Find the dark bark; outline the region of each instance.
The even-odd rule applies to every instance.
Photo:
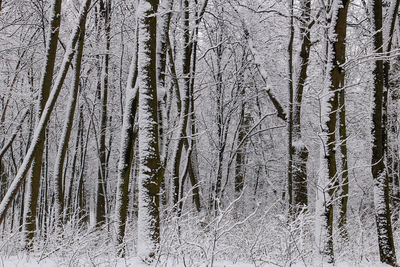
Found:
[[[300,70],[296,87],[296,89],[293,101],[293,126],[292,143],[289,150],[291,160],[293,181],[293,202],[292,204],[296,214],[304,207],[308,207],[307,170],[308,150],[303,141],[301,129],[301,108],[304,88],[308,77],[307,73],[309,62],[311,43],[311,36],[310,32],[311,28],[311,0],[303,1],[300,32],[302,39],[300,54]]]
[[[107,112],[109,73],[109,59],[111,36],[110,38],[111,0],[105,0],[107,1],[100,0],[99,5],[100,6],[99,11],[104,23],[105,37],[106,35],[105,46],[106,53],[104,56],[101,77],[102,81],[101,86],[101,109],[99,149],[99,158],[98,179],[96,197],[97,195],[96,204],[96,225],[100,226],[106,223],[106,216],[107,204],[106,199],[107,187],[106,189],[107,181],[107,167],[106,156],[107,150],[106,145],[107,123],[108,116]]]
[[[34,235],[36,228],[36,221],[37,201],[38,203],[40,185],[42,161],[44,145],[44,140],[45,136],[43,131],[39,138],[37,146],[34,152],[34,156],[31,165],[30,173],[25,188],[26,192],[25,196],[24,217],[24,222],[25,244],[27,249],[31,250],[32,248]],[[61,19],[61,0],[54,0],[52,3],[52,14],[49,29],[49,33],[46,46],[46,59],[39,92],[37,111],[37,121],[39,121],[46,103],[49,97],[52,84],[55,61],[58,41],[58,37]]]
[[[398,219],[398,210],[400,206],[399,177],[399,161],[398,157],[399,153],[399,149],[397,137],[398,131],[398,119],[397,110],[391,107],[395,106],[399,98],[398,87],[397,82],[391,82],[389,81],[398,74],[396,72],[391,71],[391,63],[389,59],[384,62],[384,82],[385,86],[384,97],[384,124],[386,125],[387,133],[385,139],[385,153],[387,161],[387,168],[389,181],[391,204],[394,210],[395,210],[393,218],[393,225]],[[387,40],[386,57],[390,57],[392,51],[393,36],[398,15],[400,0],[394,0],[391,4],[395,7],[389,9],[393,11],[390,15],[389,13],[390,25],[389,32],[388,34],[389,40]],[[396,59],[396,63],[398,63],[399,59]]]
[[[288,51],[289,58],[288,62],[289,76],[289,83],[288,90],[289,94],[288,113],[288,125],[287,123],[288,131],[288,146],[289,150],[288,167],[288,172],[287,187],[288,193],[289,213],[289,217],[292,217],[293,213],[293,152],[293,103],[294,99],[293,72],[293,51],[294,31],[293,4],[295,3],[291,0],[290,3],[290,23]]]
[[[166,142],[164,134],[164,115],[166,92],[166,71],[167,55],[170,23],[172,15],[173,0],[167,0],[162,3],[159,9],[159,13],[163,14],[158,21],[159,27],[157,45],[157,78],[158,86],[157,90],[159,91],[158,96],[161,96],[158,100],[158,117],[159,143],[162,160],[167,160],[164,158],[166,155]]]
[[[385,128],[383,115],[384,81],[384,68],[382,59],[376,59],[373,73],[374,77],[373,111],[372,116],[373,121],[372,130],[373,141],[371,165],[371,169],[374,182],[374,197],[376,220],[380,258],[381,262],[396,266],[396,258],[391,221],[391,212],[389,204],[389,181],[385,166],[384,158],[385,154]],[[375,53],[383,54],[383,42],[382,25],[383,21],[382,14],[382,0],[375,0],[372,5],[373,9],[374,45]]]
[[[172,176],[173,174],[173,205],[177,207],[177,204],[180,199],[180,190],[184,190],[180,186],[180,173],[181,160],[183,152],[183,147],[187,134],[187,129],[189,114],[189,102],[190,84],[191,54],[189,21],[189,0],[183,0],[183,9],[184,13],[183,24],[183,46],[184,48],[182,60],[182,66],[183,84],[181,98],[181,108],[179,118],[177,142],[176,146],[174,149],[172,157],[173,165]]]
[[[335,31],[337,40],[336,41],[333,48],[334,55],[333,64],[333,70],[332,81],[333,89],[337,94],[338,100],[339,130],[341,165],[341,180],[337,176],[336,179],[335,184],[340,184],[339,189],[339,228],[343,237],[347,239],[346,223],[348,195],[349,187],[348,174],[347,151],[346,115],[345,110],[345,70],[342,66],[346,63],[346,47],[347,25],[347,16],[350,0],[342,0],[340,4],[343,6],[338,11]]]
[[[138,137],[139,141],[139,203],[138,226],[138,256],[145,261],[152,261],[156,255],[160,240],[160,215],[159,211],[160,203],[160,183],[164,174],[160,158],[158,139],[158,122],[157,124],[158,115],[156,61],[156,48],[157,16],[158,0],[142,0],[139,4],[139,43],[138,64],[139,102],[139,133]]]
[[[121,135],[121,145],[118,172],[118,180],[116,202],[116,234],[117,244],[121,245],[124,240],[129,200],[129,190],[130,176],[133,158],[134,158],[134,146],[137,134],[134,130],[134,127],[137,110],[138,100],[138,89],[136,85],[136,82],[138,74],[137,66],[138,54],[138,46],[137,48],[138,40],[138,32],[136,32],[136,37],[135,44],[126,91],[126,96]],[[118,253],[122,258],[125,254],[125,250],[124,246],[120,246]]]

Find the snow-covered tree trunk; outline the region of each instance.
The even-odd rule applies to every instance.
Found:
[[[238,130],[237,145],[241,147],[239,147],[236,154],[235,171],[234,187],[235,191],[235,198],[239,198],[242,193],[244,187],[246,170],[245,166],[246,162],[246,157],[247,153],[246,152],[248,140],[247,135],[250,125],[251,117],[249,113],[247,105],[245,99],[245,88],[242,83],[243,74],[238,74],[240,75],[238,83],[238,90],[240,90],[240,98],[241,96],[240,105],[240,113]]]
[[[346,224],[347,204],[349,187],[348,182],[347,146],[346,120],[345,105],[345,70],[342,66],[346,63],[346,47],[347,25],[347,16],[350,0],[340,0],[338,3],[339,7],[338,9],[335,27],[335,37],[336,39],[333,45],[333,68],[331,76],[331,80],[333,89],[331,89],[337,93],[338,101],[339,130],[340,148],[340,163],[341,169],[339,172],[341,176],[340,182],[338,177],[334,178],[336,179],[335,184],[339,185],[339,229],[343,235],[343,237],[346,237],[346,230],[345,228]]]
[[[341,165],[341,169],[340,171],[341,175],[339,193],[339,229],[343,238],[346,239],[348,238],[347,229],[347,209],[349,194],[348,164],[347,147],[347,140],[346,117],[345,94],[345,89],[342,87],[339,92],[338,98],[339,110],[339,129],[340,147]]]
[[[315,264],[320,265],[322,261],[323,263],[330,264],[334,262],[332,230],[333,222],[333,211],[332,204],[333,186],[332,181],[335,177],[336,173],[336,166],[334,146],[335,144],[335,136],[336,114],[334,111],[337,106],[337,99],[334,92],[326,92],[326,94],[321,100],[321,110],[322,132],[320,136],[322,144],[320,150],[320,167],[317,185],[316,202],[315,237],[316,251]]]
[[[74,65],[74,79],[71,88],[67,110],[65,117],[64,125],[62,134],[60,139],[59,146],[54,167],[53,175],[54,185],[54,198],[55,196],[54,204],[55,226],[60,227],[62,223],[64,207],[63,178],[64,163],[69,141],[72,128],[75,111],[77,102],[77,98],[79,89],[81,66],[83,52],[85,32],[85,24],[80,30],[80,35],[79,37],[77,51],[75,56]],[[72,182],[73,177],[71,177]]]
[[[99,226],[106,223],[107,202],[106,199],[107,171],[106,152],[107,154],[106,143],[107,123],[108,117],[107,113],[109,74],[109,59],[111,36],[110,37],[111,17],[111,0],[100,0],[99,5],[100,6],[99,10],[101,17],[104,21],[104,28],[106,40],[105,41],[105,54],[103,58],[103,65],[101,69],[101,100],[100,123],[99,154],[99,159],[98,178],[96,192],[96,225]],[[102,30],[102,27],[98,28]]]
[[[200,23],[203,17],[206,10],[208,4],[208,0],[204,0],[201,6],[199,11],[196,10],[196,14],[195,27],[192,34],[190,44],[192,53],[190,77],[190,90],[189,94],[190,104],[190,108],[189,112],[190,114],[189,123],[191,139],[191,149],[189,165],[189,170],[188,168],[190,183],[191,181],[193,196],[193,201],[198,212],[201,210],[200,183],[199,185],[200,173],[198,164],[197,137],[196,121],[195,108],[195,96],[194,94],[197,60],[198,36]]]
[[[81,106],[79,115],[81,123],[80,122],[81,130],[81,134],[79,142],[80,142],[80,160],[79,173],[77,179],[77,187],[75,191],[74,202],[74,213],[80,223],[87,223],[88,219],[87,201],[85,191],[86,191],[85,186],[86,162],[89,140],[92,125],[92,121],[90,119],[85,133],[84,121],[83,106]]]
[[[32,249],[32,243],[36,228],[36,217],[37,205],[39,194],[41,174],[45,135],[43,131],[38,140],[37,146],[35,150],[28,179],[25,188],[24,221],[24,229],[26,248],[28,249]],[[43,71],[41,79],[38,99],[37,112],[36,116],[38,121],[43,112],[44,108],[49,97],[52,84],[57,48],[59,31],[61,19],[61,0],[53,0],[51,9],[52,13],[50,19],[49,32],[46,45],[46,57]]]
[[[173,188],[172,192],[173,196],[173,204],[177,205],[179,198],[179,191],[184,189],[180,187],[180,173],[181,159],[183,152],[183,148],[184,142],[186,138],[188,120],[189,116],[189,101],[190,79],[191,48],[190,44],[189,13],[189,0],[182,0],[182,8],[184,13],[183,24],[183,45],[184,49],[182,59],[183,80],[183,84],[181,94],[181,106],[178,125],[177,134],[177,140],[174,148],[172,153],[173,171],[172,169],[173,183]]]
[[[223,41],[224,26],[223,24],[224,22],[221,10],[218,10],[217,16],[219,18],[216,30],[216,41],[217,45],[215,50],[216,62],[215,73],[213,78],[215,83],[216,91],[216,115],[217,133],[216,152],[217,156],[216,169],[216,175],[214,193],[212,201],[212,210],[216,216],[218,213],[218,206],[219,206],[222,194],[222,182],[224,155],[225,152],[229,121],[230,120],[226,120],[225,101],[225,88],[223,82],[223,55],[225,48]]]
[[[371,169],[374,182],[374,198],[376,221],[380,259],[383,262],[396,267],[396,258],[391,221],[391,214],[389,202],[389,189],[388,176],[386,172],[384,159],[385,145],[385,128],[383,116],[384,76],[384,68],[382,59],[376,59],[373,73],[374,75],[374,97],[372,117],[373,122],[372,127],[372,139],[373,145],[372,150]],[[383,54],[383,40],[382,25],[383,21],[382,14],[382,0],[377,0],[372,2],[372,12],[374,32],[374,48],[376,53]]]
[[[400,196],[399,187],[399,159],[398,130],[398,122],[397,105],[399,98],[398,87],[398,81],[394,81],[393,77],[397,77],[397,69],[394,73],[391,69],[391,65],[398,65],[400,59],[396,58],[394,64],[387,60],[384,63],[384,84],[385,88],[384,99],[384,124],[386,125],[387,133],[385,136],[385,152],[387,168],[389,178],[390,196],[392,208],[394,211],[399,209]],[[390,58],[392,50],[394,30],[395,31],[400,2],[399,0],[392,0],[389,12],[389,29],[387,35],[387,41],[385,38],[386,50],[386,56]],[[394,212],[393,221],[393,225],[395,225],[398,218],[398,212]]]
[[[298,74],[297,82],[293,102],[293,130],[291,147],[289,149],[291,167],[293,172],[292,177],[293,184],[292,188],[293,196],[293,201],[292,203],[295,213],[303,207],[308,205],[307,174],[307,168],[308,150],[303,141],[301,130],[301,108],[304,88],[308,77],[307,72],[309,64],[311,41],[311,36],[310,32],[311,28],[311,0],[301,0],[302,17],[300,31],[302,37],[302,41],[300,53],[300,70]]]
[[[162,0],[159,6],[158,30],[157,41],[157,63],[158,103],[158,108],[159,138],[160,154],[163,160],[166,155],[166,142],[164,134],[164,120],[165,102],[164,100],[167,92],[166,87],[166,76],[167,56],[169,35],[170,23],[172,15],[173,0]]]
[[[133,150],[136,138],[136,134],[134,131],[134,125],[137,111],[138,99],[138,88],[136,84],[138,73],[137,67],[138,55],[137,39],[138,35],[136,31],[136,37],[133,55],[130,67],[126,89],[125,105],[123,117],[123,121],[121,135],[120,153],[119,157],[117,190],[115,212],[116,239],[119,246],[123,243],[126,225],[129,197],[129,183],[130,173],[134,152]],[[124,256],[125,248],[121,246],[118,253],[120,256]]]
[[[81,106],[79,110],[78,118],[77,133],[74,144],[72,161],[71,164],[72,165],[71,170],[71,174],[70,179],[68,185],[65,181],[64,185],[64,189],[63,192],[68,192],[63,194],[67,195],[65,196],[65,200],[64,219],[63,217],[64,223],[65,223],[72,218],[73,212],[72,206],[73,202],[72,203],[73,197],[73,189],[76,188],[75,180],[77,176],[77,170],[79,169],[77,165],[78,161],[79,149],[80,140],[82,139],[83,133],[83,125],[82,106]]]
[[[160,240],[160,221],[159,210],[160,198],[159,194],[160,188],[160,183],[163,175],[163,171],[160,160],[158,141],[157,104],[156,51],[156,42],[157,20],[155,15],[157,12],[158,4],[158,0],[141,0],[138,7],[139,30],[138,74],[139,98],[139,108],[138,112],[139,120],[139,132],[138,136],[139,140],[139,203],[138,226],[138,256],[145,261],[151,261],[157,252]]]
[[[338,92],[344,85],[344,70],[341,65],[345,62],[345,42],[347,22],[347,11],[349,0],[339,0],[332,3],[331,7],[332,12],[327,19],[329,29],[328,31],[327,50],[326,83],[321,101],[321,124],[322,132],[320,136],[322,142],[320,150],[320,167],[317,188],[316,219],[316,231],[315,235],[317,248],[316,263],[334,264],[333,237],[332,238],[333,225],[333,199],[338,177],[336,162],[336,128],[338,104]]]

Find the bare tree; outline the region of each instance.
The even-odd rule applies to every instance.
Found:
[[[24,223],[25,240],[27,249],[32,249],[32,242],[34,237],[34,233],[36,229],[36,218],[37,204],[39,196],[40,183],[41,177],[42,161],[44,146],[45,136],[43,132],[38,140],[37,146],[35,150],[31,168],[25,188]],[[53,0],[51,9],[52,13],[50,20],[48,39],[46,45],[46,59],[40,85],[36,115],[38,121],[42,114],[49,96],[52,85],[53,75],[57,49],[58,40],[61,18],[61,8],[62,0]]]
[[[373,145],[372,150],[371,169],[374,182],[374,201],[380,259],[383,262],[396,267],[396,258],[391,221],[391,215],[389,195],[389,183],[384,160],[385,152],[385,141],[384,139],[386,131],[383,119],[384,114],[383,109],[384,87],[384,71],[383,60],[379,58],[374,62],[374,80],[373,109],[372,118],[373,122],[372,129]],[[383,21],[382,14],[382,0],[373,1],[372,8],[372,12],[374,32],[374,48],[376,53],[383,54],[383,40],[382,25]]]
[[[54,203],[55,209],[54,213],[55,215],[55,224],[57,227],[61,226],[64,210],[64,195],[62,183],[63,179],[63,169],[67,149],[73,124],[73,120],[77,103],[78,91],[79,91],[80,77],[82,58],[83,52],[85,31],[85,27],[80,28],[80,35],[79,37],[77,51],[75,56],[74,65],[74,78],[70,93],[66,116],[64,123],[63,131],[60,140],[58,152],[56,158],[56,162],[54,166],[54,179],[54,191],[55,199]],[[72,182],[72,176],[71,179]]]
[[[123,244],[126,226],[129,198],[129,180],[132,163],[134,155],[134,146],[137,135],[137,130],[134,129],[135,119],[137,115],[138,97],[138,88],[136,84],[138,73],[138,27],[136,30],[136,39],[126,88],[125,109],[124,107],[123,121],[121,135],[121,143],[118,170],[118,179],[116,201],[115,212],[116,210],[116,237],[118,245]],[[120,246],[118,253],[120,256],[124,256],[125,252],[124,246]]]
[[[161,165],[158,140],[158,125],[157,121],[158,115],[156,64],[156,44],[157,20],[155,15],[158,8],[158,0],[144,0],[139,3],[138,11],[139,29],[138,74],[139,98],[139,108],[138,112],[139,120],[139,132],[138,136],[139,140],[139,203],[138,226],[138,255],[145,261],[151,261],[154,257],[157,251],[160,240],[160,217],[159,212],[160,198],[159,194],[160,190],[160,184],[164,172]]]

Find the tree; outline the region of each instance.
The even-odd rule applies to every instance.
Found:
[[[34,233],[36,229],[36,217],[37,205],[39,194],[41,176],[42,164],[45,137],[44,130],[39,139],[32,163],[31,170],[25,188],[24,222],[25,241],[27,249],[32,249],[32,242],[34,237]],[[37,121],[39,121],[47,101],[49,97],[52,84],[55,60],[56,56],[61,17],[61,8],[62,0],[54,0],[52,3],[52,13],[48,33],[49,31],[46,47],[46,59],[41,80],[38,101],[36,114],[37,118]]]
[[[289,117],[292,117],[292,122],[289,121],[289,127],[292,127],[292,132],[289,131],[289,135],[291,139],[289,146],[289,175],[292,175],[292,192],[293,192],[291,205],[297,213],[301,208],[308,205],[307,174],[307,168],[308,150],[303,141],[301,127],[301,108],[304,88],[308,77],[307,72],[309,64],[310,51],[311,47],[311,36],[310,32],[313,24],[311,18],[311,0],[307,0],[305,1],[301,1],[301,11],[302,9],[300,32],[302,40],[300,54],[299,53],[300,65],[300,70],[297,77],[296,91],[293,93],[295,98],[290,101],[289,105],[293,105],[291,115],[289,111]],[[292,76],[291,80],[293,81],[294,77]]]
[[[157,103],[156,51],[156,44],[157,20],[155,15],[158,8],[158,0],[144,0],[139,3],[138,11],[139,29],[138,71],[139,101],[138,115],[139,117],[139,132],[138,136],[139,142],[139,203],[138,226],[138,255],[145,261],[151,261],[154,257],[157,251],[160,240],[160,217],[159,212],[160,198],[159,194],[160,190],[160,185],[163,175],[163,169],[161,165],[158,142]]]
[[[374,80],[373,107],[372,118],[373,122],[371,132],[372,130],[373,144],[372,151],[371,168],[374,184],[374,200],[376,221],[380,261],[396,267],[396,258],[391,221],[391,215],[389,195],[389,183],[384,160],[385,154],[385,141],[384,139],[386,130],[383,119],[384,76],[383,59],[377,58],[374,63],[374,72],[373,70]],[[383,41],[382,24],[383,20],[382,15],[382,0],[373,1],[372,8],[372,12],[374,32],[374,49],[377,54],[383,54]]]
[[[182,60],[182,67],[183,83],[182,90],[180,93],[181,97],[180,102],[181,104],[179,118],[177,133],[177,139],[176,146],[173,150],[172,160],[173,164],[172,177],[173,175],[173,204],[178,205],[179,198],[180,194],[180,190],[183,190],[180,185],[181,178],[180,173],[181,159],[183,151],[183,145],[187,135],[187,127],[189,115],[189,101],[190,79],[190,73],[191,53],[192,53],[190,44],[189,13],[189,0],[183,0],[182,8],[184,13],[183,24],[183,31],[184,29],[183,38],[184,39],[183,44],[184,50]]]
[[[325,261],[330,264],[334,263],[333,238],[332,234],[333,228],[333,207],[335,187],[338,177],[336,157],[336,128],[338,104],[338,90],[344,90],[344,83],[345,73],[342,67],[346,55],[345,50],[346,46],[345,42],[347,23],[347,13],[349,0],[344,0],[337,3],[337,7],[334,5],[328,8],[334,8],[327,43],[327,79],[327,85],[321,101],[321,116],[322,126],[320,156],[320,173],[317,186],[316,223],[316,241],[322,261]]]
[[[136,28],[136,37],[134,50],[130,67],[126,90],[125,107],[124,109],[123,122],[121,134],[121,143],[118,170],[118,179],[116,201],[115,209],[116,213],[116,236],[117,244],[120,245],[123,243],[124,239],[127,217],[129,197],[129,182],[130,172],[134,155],[134,146],[137,135],[137,131],[135,131],[134,127],[138,103],[138,88],[136,84],[138,73],[138,28]],[[125,250],[124,246],[120,246],[118,253],[120,256],[124,256]]]
[[[77,100],[80,82],[80,77],[82,58],[83,53],[85,30],[85,26],[80,29],[80,34],[78,42],[77,51],[75,57],[74,64],[74,79],[71,88],[67,110],[62,135],[60,139],[59,146],[56,158],[56,162],[54,165],[53,177],[54,183],[54,191],[55,199],[54,203],[55,209],[54,213],[55,217],[55,223],[56,227],[60,227],[62,224],[63,215],[64,211],[64,202],[63,175],[64,163],[72,128],[73,124],[73,120],[77,103]],[[70,192],[72,192],[72,186],[70,186]],[[75,147],[77,151],[77,144]],[[71,200],[71,197],[67,198]],[[73,177],[71,177],[72,182]]]
[[[391,64],[390,60],[385,60],[384,65],[384,85],[385,89],[384,93],[383,106],[384,114],[383,119],[387,132],[385,139],[385,151],[388,176],[389,176],[389,182],[392,186],[390,187],[391,202],[393,209],[398,209],[399,197],[399,158],[398,160],[399,148],[397,141],[398,128],[397,126],[398,118],[396,106],[398,99],[398,90],[396,84],[391,81],[396,74],[396,72],[391,71]],[[392,53],[393,39],[396,21],[397,21],[397,16],[399,9],[400,1],[394,0],[391,4],[389,16],[389,22],[390,24],[388,32],[388,40],[385,40],[387,44],[385,52],[389,59]],[[397,215],[393,217],[393,221],[397,220]]]
[[[334,47],[335,58],[334,65],[334,71],[336,75],[334,75],[333,84],[334,88],[338,91],[338,107],[339,125],[340,157],[341,168],[340,172],[341,176],[341,180],[336,182],[340,184],[339,191],[339,230],[341,231],[342,237],[347,238],[347,232],[346,228],[347,220],[347,207],[349,190],[348,167],[347,144],[346,116],[345,93],[345,70],[343,67],[346,62],[346,47],[347,25],[347,16],[350,0],[344,0],[339,3],[343,6],[338,13],[337,24],[336,26],[337,40]]]
[[[98,68],[98,83],[97,87],[100,88],[101,94],[98,90],[98,95],[101,99],[100,124],[100,131],[99,146],[98,150],[99,156],[98,181],[96,191],[96,225],[100,226],[106,223],[106,211],[107,207],[106,194],[107,190],[106,186],[107,176],[107,161],[106,157],[107,151],[106,145],[107,123],[108,117],[107,110],[109,83],[109,59],[111,36],[110,37],[111,23],[111,0],[105,0],[107,1],[99,0],[99,8],[100,18],[104,20],[105,42],[105,54],[102,60],[102,66]],[[99,23],[99,32],[103,28]]]

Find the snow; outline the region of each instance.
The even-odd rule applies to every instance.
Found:
[[[296,140],[292,142],[292,146],[295,147],[296,151],[300,151],[305,148],[306,148],[306,146],[302,139],[297,139],[299,140]]]
[[[20,257],[16,256],[8,257],[9,258],[0,257],[0,267],[6,267],[10,266],[17,267],[52,267],[59,266],[60,259],[46,259],[39,261],[39,260],[25,255]],[[148,265],[142,262],[138,257],[135,257],[127,260],[121,259],[117,259],[113,262],[112,266],[119,267],[141,267],[156,266],[177,267],[194,266],[203,267],[210,266],[206,263],[201,263],[190,265],[185,265],[184,263],[176,264],[176,261],[170,259],[166,264],[165,262]],[[267,267],[286,266],[271,263],[269,264],[252,263],[238,262],[234,263],[229,261],[218,261],[213,264],[214,267],[249,267],[260,266]],[[364,262],[357,264],[350,262],[341,262],[334,265],[337,267],[387,267],[390,266],[385,264],[374,262]],[[291,267],[305,267],[309,266],[302,263],[298,263],[296,264],[292,264]],[[109,266],[110,262],[109,260],[101,264],[95,266]],[[88,261],[87,264],[81,265],[79,266],[92,266]],[[317,265],[321,267],[326,265]],[[67,264],[61,266],[68,266]]]

